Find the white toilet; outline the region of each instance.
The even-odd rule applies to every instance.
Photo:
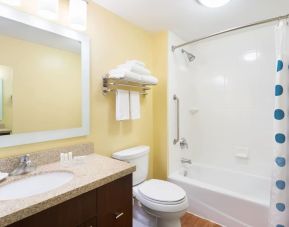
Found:
[[[188,207],[188,203],[186,194],[184,190],[178,186],[172,183],[166,181],[153,179],[149,180],[146,180],[148,174],[149,158],[149,154],[150,148],[147,146],[139,146],[117,152],[112,155],[113,158],[131,163],[136,165],[136,170],[133,174],[133,194],[136,199],[140,202],[144,210],[149,214],[157,218],[157,227],[181,227],[180,218],[183,214],[184,215]]]

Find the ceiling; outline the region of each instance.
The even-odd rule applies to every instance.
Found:
[[[197,3],[196,0],[92,0],[96,3],[135,24],[149,31],[156,31],[169,30],[175,33],[186,41],[194,39],[229,28],[248,24],[260,20],[287,14],[289,14],[289,0],[232,0],[228,5],[218,8],[206,8]]]

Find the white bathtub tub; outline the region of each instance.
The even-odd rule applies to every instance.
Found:
[[[184,177],[184,170],[181,170],[177,173],[172,174],[169,178],[170,181],[182,187],[187,193],[190,205],[188,211],[192,213],[213,221],[222,225],[229,227],[242,227],[246,226],[261,227],[266,227],[267,223],[269,206],[270,190],[270,179],[228,170],[200,165],[196,164],[192,164],[188,169],[188,175]]]

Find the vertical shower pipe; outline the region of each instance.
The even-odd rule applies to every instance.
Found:
[[[177,110],[177,138],[174,139],[173,143],[174,145],[178,143],[180,139],[180,112],[179,114],[180,108],[179,99],[176,94],[175,96],[174,94],[173,99],[175,102],[176,100]]]

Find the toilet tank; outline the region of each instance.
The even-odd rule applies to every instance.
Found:
[[[133,174],[133,186],[134,186],[141,183],[141,182],[145,181],[148,175],[149,159],[149,154],[150,148],[147,146],[136,146],[138,147],[133,147],[128,149],[117,152],[112,155],[113,158],[123,161],[128,162],[136,166],[136,170]]]

